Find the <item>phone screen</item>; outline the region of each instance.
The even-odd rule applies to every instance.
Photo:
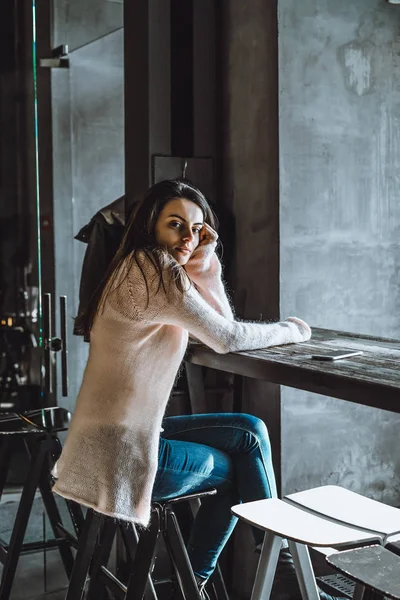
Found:
[[[355,356],[361,355],[364,353],[361,351],[352,351],[340,350],[336,350],[322,354],[312,355],[312,359],[319,360],[324,360],[329,361],[338,360]]]

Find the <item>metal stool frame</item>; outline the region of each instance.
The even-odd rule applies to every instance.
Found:
[[[142,600],[146,590],[153,600],[157,600],[156,583],[152,581],[151,575],[156,557],[156,546],[161,535],[164,539],[165,543],[179,587],[185,600],[201,600],[197,585],[174,510],[174,503],[198,499],[216,492],[212,490],[208,492],[178,497],[169,501],[153,503],[150,526],[138,534],[134,525],[130,523],[118,521],[89,509],[81,535],[66,600],[81,600],[90,568],[90,579],[86,600],[104,600],[107,589],[111,591],[112,595],[119,600]],[[127,585],[123,583],[107,569],[107,564],[115,534],[118,527],[124,540],[131,565],[129,579]],[[229,600],[220,570],[217,568],[212,578],[213,593],[221,600]]]
[[[23,487],[9,543],[0,542],[0,561],[3,565],[0,587],[0,599],[5,600],[9,599],[20,555],[25,553],[37,551],[42,549],[58,547],[63,565],[68,577],[70,577],[74,561],[71,546],[77,546],[77,538],[84,519],[81,507],[73,502],[66,502],[75,532],[75,536],[65,529],[60,513],[51,489],[52,482],[50,473],[54,460],[58,458],[61,451],[61,445],[57,436],[52,432],[43,430],[33,425],[22,431],[18,431],[21,419],[20,415],[10,416],[9,423],[14,419],[16,432],[0,432],[0,499],[3,493],[14,449],[18,445],[22,445],[27,455],[28,461],[27,475]],[[54,536],[52,540],[27,543],[23,542],[37,489],[40,491],[46,513],[49,519]]]

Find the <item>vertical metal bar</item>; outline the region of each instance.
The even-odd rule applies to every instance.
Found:
[[[67,324],[67,296],[63,295],[64,296],[60,296],[60,333],[62,342],[61,359],[62,387],[62,396],[67,398],[68,394],[68,357]]]
[[[51,294],[46,292],[43,296],[43,338],[45,369],[45,391],[52,394],[52,376],[51,355],[50,342],[52,334],[51,301]]]

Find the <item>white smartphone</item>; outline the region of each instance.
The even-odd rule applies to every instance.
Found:
[[[326,354],[322,354],[312,355],[311,358],[316,360],[329,361],[333,361],[347,358],[360,355],[364,353],[361,351],[352,351],[338,350],[336,351],[332,351]]]

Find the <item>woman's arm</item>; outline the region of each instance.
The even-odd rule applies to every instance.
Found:
[[[303,321],[294,317],[278,323],[258,323],[234,321],[219,314],[200,294],[189,281],[187,292],[179,292],[167,264],[164,270],[165,289],[158,285],[158,276],[149,260],[144,260],[142,266],[148,285],[148,297],[145,283],[140,268],[132,267],[126,280],[129,289],[124,292],[125,285],[120,288],[119,295],[127,305],[123,307],[124,314],[129,315],[129,304],[131,304],[132,318],[138,319],[138,310],[141,319],[151,322],[182,327],[199,340],[217,352],[222,353],[263,348],[271,346],[302,342],[311,338],[311,331],[308,325]]]
[[[194,283],[199,292],[206,301],[221,315],[231,320],[235,319],[233,313],[222,279],[222,269],[220,261],[215,253],[218,237],[218,235],[208,224],[204,223],[200,238],[200,242],[187,263],[184,267],[189,277]]]

